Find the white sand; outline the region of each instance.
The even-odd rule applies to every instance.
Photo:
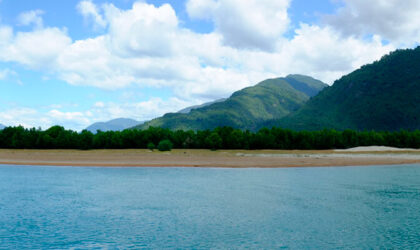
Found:
[[[347,149],[343,149],[331,150],[332,153],[330,153],[319,151],[310,152],[308,153],[304,151],[297,151],[297,153],[293,153],[289,152],[285,153],[236,153],[236,156],[243,157],[252,157],[275,158],[291,158],[300,159],[304,158],[319,159],[331,159],[342,158],[351,159],[349,158],[358,159],[393,159],[416,160],[420,160],[420,150],[416,149],[402,148],[397,148],[381,146],[369,146],[365,147],[358,147]]]
[[[400,148],[381,146],[367,146],[363,147],[358,147],[346,149],[338,149],[333,151],[340,152],[378,152],[399,151],[420,151],[420,150],[416,149],[406,148]]]
[[[312,154],[283,154],[285,153],[279,154],[243,154],[239,153],[235,155],[241,157],[251,157],[274,158],[291,158],[300,159],[304,158],[321,159],[335,159],[339,158],[354,159],[393,159],[416,160],[420,160],[420,154],[399,153],[395,152],[389,152],[381,154],[376,154],[371,151],[368,153],[366,153],[370,151],[366,151],[362,152],[358,152],[349,154],[350,153],[345,153],[319,154],[320,153]]]

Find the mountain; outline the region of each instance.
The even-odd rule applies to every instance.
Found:
[[[4,127],[7,127],[2,124],[0,124],[0,130],[6,128]]]
[[[91,133],[96,133],[98,129],[104,132],[109,131],[121,131],[125,129],[133,127],[142,123],[142,122],[137,121],[132,119],[122,118],[117,118],[119,119],[114,119],[107,122],[98,122],[93,124],[86,128],[86,130],[93,132]]]
[[[222,102],[226,100],[226,98],[222,98],[211,102],[207,102],[200,105],[191,106],[183,109],[177,112],[178,113],[186,114],[190,113],[192,109],[195,109],[205,107],[210,105],[216,103]]]
[[[281,119],[268,122],[264,125],[271,126],[277,126],[299,130],[317,130],[325,128],[332,128],[340,130],[348,129],[363,130],[376,130],[393,131],[403,129],[413,130],[420,129],[420,46],[415,49],[398,50],[385,56],[380,60],[368,65],[366,65],[336,81],[331,87],[327,87],[303,106],[300,110]]]
[[[301,75],[290,75],[284,78],[268,79],[254,86],[243,89],[232,94],[231,97],[223,101],[211,104],[204,107],[192,109],[189,113],[168,113],[163,116],[136,127],[136,128],[145,129],[151,126],[167,128],[174,130],[180,129],[187,130],[198,130],[211,129],[222,126],[230,126],[236,128],[253,130],[257,129],[262,122],[276,118],[281,118],[298,109],[311,97],[315,95],[327,85],[310,77]]]

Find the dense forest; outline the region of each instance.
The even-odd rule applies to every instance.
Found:
[[[385,56],[380,60],[362,67],[336,81],[331,87],[327,87],[309,101],[299,110],[286,117],[264,123],[263,126],[269,127],[274,126],[298,130],[318,130],[323,128],[365,130],[397,131],[401,129],[413,130],[420,128],[420,46],[414,49],[397,50]]]
[[[79,132],[65,129],[59,126],[54,126],[45,131],[37,129],[27,129],[20,127],[8,127],[0,131],[0,148],[17,149],[102,149],[153,148],[159,145],[170,143],[174,148],[197,149],[316,149],[335,149],[362,146],[379,145],[406,148],[420,148],[420,130],[409,131],[403,130],[394,132],[356,131],[349,130],[339,131],[333,130],[307,131],[294,131],[280,128],[262,129],[256,132],[245,131],[228,127],[222,127],[212,130],[190,131],[172,131],[168,129],[151,127],[146,130],[132,130],[100,132],[94,134],[86,130]]]

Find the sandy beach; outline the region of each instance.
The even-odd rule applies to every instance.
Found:
[[[88,151],[72,150],[0,150],[0,165],[35,165],[58,166],[87,166],[120,167],[215,167],[238,168],[249,168],[253,167],[266,168],[291,167],[332,166],[356,166],[379,165],[410,164],[420,163],[420,150],[406,150],[387,148],[371,147],[362,149],[309,151],[295,150],[286,151],[274,150],[221,150],[217,151],[201,150],[185,150],[177,149],[170,152],[162,152],[137,149],[125,150],[92,150]]]

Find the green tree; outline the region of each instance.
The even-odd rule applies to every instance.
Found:
[[[214,150],[220,149],[222,146],[222,139],[217,132],[213,132],[205,139],[205,143],[207,147],[208,148]]]
[[[167,140],[164,140],[160,141],[157,147],[159,151],[171,151],[173,147],[173,145],[171,141],[166,139]]]
[[[79,138],[79,148],[85,150],[87,150],[92,148],[93,140],[93,135],[90,131],[84,130],[80,133]]]

